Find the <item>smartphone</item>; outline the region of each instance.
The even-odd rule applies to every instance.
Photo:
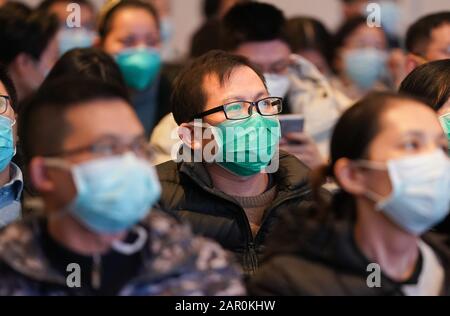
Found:
[[[281,128],[281,133],[283,137],[287,134],[292,133],[296,133],[303,132],[304,128],[304,116],[299,114],[289,114],[285,115],[278,115],[278,118],[280,122]]]

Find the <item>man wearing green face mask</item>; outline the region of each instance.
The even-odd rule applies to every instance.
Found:
[[[187,219],[195,232],[216,240],[229,250],[235,253],[247,274],[251,275],[258,269],[260,255],[270,235],[271,228],[282,213],[294,210],[310,199],[310,190],[307,184],[308,168],[295,157],[278,151],[280,128],[277,116],[282,110],[282,97],[269,96],[263,74],[245,58],[220,51],[212,51],[197,59],[183,70],[176,79],[172,99],[173,115],[179,126],[177,133],[184,144],[176,162],[172,161],[159,165],[157,169],[162,187],[161,208]]]
[[[168,79],[161,75],[162,61],[160,50],[161,50],[160,22],[157,12],[154,7],[147,2],[138,0],[112,0],[106,2],[100,14],[98,31],[99,37],[99,46],[114,58],[120,69],[131,95],[133,107],[145,129],[146,136],[149,137],[154,127],[169,111],[169,100],[171,87]]]

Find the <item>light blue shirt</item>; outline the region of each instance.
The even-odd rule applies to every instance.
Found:
[[[21,202],[20,200],[23,189],[23,176],[21,171],[19,167],[15,164],[11,162],[10,166],[11,172],[11,178],[9,182],[4,185],[0,188],[0,227],[5,226],[21,217]]]

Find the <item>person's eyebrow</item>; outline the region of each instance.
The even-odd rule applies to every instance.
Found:
[[[247,98],[242,96],[230,96],[225,99],[222,100],[222,104],[226,104],[231,102],[242,101],[252,102],[251,100],[247,100]],[[255,101],[257,101],[261,98],[269,94],[265,91],[261,91],[253,97],[254,102]]]
[[[423,138],[424,136],[424,132],[420,130],[409,130],[402,133],[403,138],[404,137],[418,137]]]
[[[422,138],[426,137],[425,133],[423,131],[417,130],[410,130],[403,133],[404,138],[405,137],[417,137]],[[437,133],[434,137],[434,138],[439,139],[445,139],[447,138],[443,130],[442,133]]]

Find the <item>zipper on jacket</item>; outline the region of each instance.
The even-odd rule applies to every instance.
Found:
[[[244,222],[247,227],[247,246],[246,253],[244,253],[244,270],[249,270],[250,275],[255,273],[258,267],[258,260],[256,250],[256,246],[259,242],[261,233],[260,233],[269,215],[274,209],[287,201],[291,199],[298,198],[309,193],[309,191],[307,190],[303,192],[296,192],[285,197],[274,204],[267,210],[262,222],[261,223],[260,229],[254,237],[253,235],[249,221],[244,209],[234,200],[225,194],[221,192],[207,187],[198,181],[198,179],[189,175],[188,175],[200,188],[207,192],[234,204],[241,210],[240,214],[243,218]]]
[[[96,253],[93,257],[93,261],[91,273],[91,285],[94,290],[96,290],[100,289],[102,280],[101,279],[102,268],[101,267],[101,255],[97,254]]]
[[[248,242],[253,243],[254,239],[251,228],[250,223],[244,209],[237,202],[225,194],[220,191],[214,190],[216,189],[211,189],[205,186],[201,183],[195,178],[191,177],[191,179],[195,181],[200,188],[209,193],[215,196],[225,200],[233,204],[238,207],[240,211],[240,214],[243,218],[245,226],[246,224]]]
[[[249,270],[249,274],[252,275],[256,273],[258,266],[258,259],[254,242],[249,242],[248,245],[248,254],[249,260],[248,264]]]
[[[285,197],[274,204],[269,208],[266,210],[265,215],[261,223],[260,229],[257,233],[254,238],[254,242],[259,245],[261,239],[260,235],[262,235],[260,233],[266,222],[271,212],[282,204],[292,199],[300,198],[306,195],[310,192],[307,190],[304,192],[295,192],[294,194],[290,194]]]

